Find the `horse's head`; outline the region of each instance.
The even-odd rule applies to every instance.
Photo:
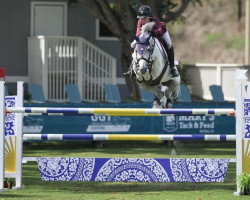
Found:
[[[143,34],[139,36],[141,37],[136,37],[135,35],[136,44],[134,58],[136,65],[137,70],[140,70],[142,74],[146,74],[144,73],[148,70],[147,69],[151,70],[153,62],[155,58],[154,54],[155,39],[152,37],[150,32],[146,32]]]
[[[152,32],[154,25],[155,27],[155,22],[150,22],[143,25],[141,31],[141,35],[138,37],[135,36],[136,44],[135,52],[134,57],[135,62],[136,60],[136,66],[138,72],[138,70],[143,74],[145,74],[147,70],[151,71],[152,65],[155,58],[154,52],[155,42],[155,38],[151,36],[151,30]]]

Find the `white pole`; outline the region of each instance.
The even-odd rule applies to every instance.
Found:
[[[19,113],[15,113],[16,117],[17,125],[16,123],[17,130],[16,139],[17,137],[16,154],[16,185],[14,189],[22,189],[22,157],[23,143],[22,138],[23,134],[22,129],[23,131],[23,114]],[[19,81],[18,83],[17,81],[17,91],[16,106],[24,107],[23,106],[23,96],[24,92],[23,87],[23,82]]]
[[[243,129],[244,125],[243,118],[243,112],[244,108],[243,104],[242,87],[242,83],[241,81],[245,79],[247,80],[246,73],[249,70],[236,70],[236,89],[235,93],[236,95],[235,100],[236,100],[235,104],[236,110],[236,175],[237,187],[237,191],[233,194],[238,195],[239,195],[240,191],[240,188],[238,182],[238,176],[241,175],[242,171],[242,147]]]
[[[245,11],[245,64],[248,65],[250,64],[250,0],[246,0]]]
[[[3,191],[4,189],[4,173],[5,169],[4,154],[5,148],[4,144],[5,134],[5,98],[4,81],[0,81],[0,191]]]
[[[242,173],[242,142],[243,124],[243,120],[242,111],[243,107],[242,102],[242,84],[241,82],[237,82],[236,85],[236,173],[237,189],[237,193],[239,193],[240,188],[237,180],[239,175]]]

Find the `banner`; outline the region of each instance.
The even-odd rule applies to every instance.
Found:
[[[41,176],[43,181],[101,181],[108,182],[106,181],[127,182],[223,182],[228,168],[229,159],[196,158],[169,158],[165,159],[153,158],[79,158],[39,157],[37,161]]]
[[[231,116],[175,116],[153,117],[133,117],[127,116],[123,117],[117,116],[28,116],[24,118],[24,126],[23,133],[67,133],[106,134],[161,134],[235,134],[235,118]],[[45,107],[73,107],[104,108],[151,108],[151,104],[139,103],[132,103],[128,104],[76,104],[72,105],[68,104],[59,104],[39,105]],[[224,103],[226,104],[202,103],[184,103],[180,104],[174,104],[174,108],[233,108],[234,104]],[[31,104],[29,105],[25,105],[25,107],[29,106],[35,107]]]

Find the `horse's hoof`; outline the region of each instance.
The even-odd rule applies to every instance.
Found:
[[[153,105],[153,107],[151,108],[158,109],[162,109],[163,108],[161,104],[160,99],[156,97],[154,100]]]
[[[168,108],[172,108],[172,103],[171,99],[167,99],[165,107]]]

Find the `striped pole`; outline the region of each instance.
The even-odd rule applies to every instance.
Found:
[[[12,107],[6,109],[6,113],[25,113],[30,114],[28,113],[37,114],[51,114],[49,113],[57,114],[59,113],[64,114],[68,114],[77,115],[81,114],[86,115],[98,115],[119,116],[195,116],[193,115],[200,116],[224,116],[222,115],[230,116],[234,116],[235,110],[233,109],[134,109],[128,108],[130,109],[124,108],[54,108],[32,107],[26,108],[24,107]]]
[[[160,135],[144,134],[111,134],[24,134],[23,136],[23,140],[26,141],[30,141],[28,140],[35,141],[67,141],[71,140],[76,141],[74,140],[81,141],[101,141],[122,140],[129,140],[142,141],[151,140],[165,141],[182,140],[184,141],[189,140],[210,141],[235,141],[237,136],[233,135],[205,135],[201,134],[189,135],[169,135],[164,134]]]

